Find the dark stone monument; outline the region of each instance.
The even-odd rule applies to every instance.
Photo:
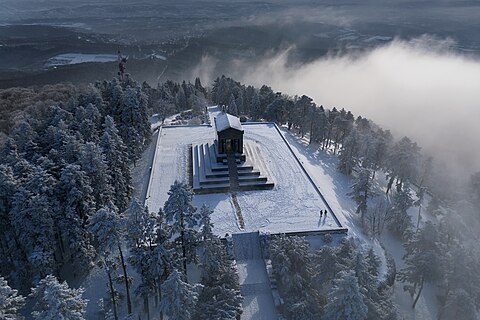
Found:
[[[225,154],[231,152],[241,154],[243,153],[243,137],[244,131],[238,117],[222,112],[215,118],[215,123],[217,139],[218,153],[221,154]]]

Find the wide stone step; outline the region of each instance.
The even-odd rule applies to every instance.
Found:
[[[211,172],[206,174],[206,177],[207,179],[212,178],[220,178],[229,177],[229,175],[228,171],[221,171],[217,172]]]
[[[238,187],[240,191],[259,190],[269,190],[274,188],[274,183],[272,182],[240,182]]]
[[[209,185],[229,183],[229,177],[221,179],[213,179],[215,178],[209,179],[205,179],[200,181],[200,185]]]
[[[238,171],[238,175],[241,177],[242,176],[260,176],[260,171],[254,170],[250,171],[252,170],[241,170],[243,171]]]
[[[239,177],[239,183],[246,182],[267,182],[267,178],[266,177],[252,176],[245,176],[243,177]]]
[[[224,193],[229,191],[230,189],[230,185],[229,183],[227,184],[215,184],[209,185],[206,187],[204,187],[202,186],[194,190],[196,194],[200,194],[219,193]]]

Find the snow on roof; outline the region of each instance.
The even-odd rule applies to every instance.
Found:
[[[220,112],[215,119],[216,128],[217,132],[220,132],[225,130],[231,128],[241,131],[243,131],[242,125],[241,124],[239,118],[224,112]]]

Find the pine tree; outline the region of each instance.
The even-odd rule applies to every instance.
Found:
[[[17,281],[25,271],[26,264],[27,265],[25,256],[18,247],[18,239],[14,231],[9,214],[13,205],[13,196],[18,188],[18,182],[15,178],[12,168],[8,165],[0,164],[0,231],[0,254],[0,274],[7,275],[14,281]]]
[[[390,213],[389,228],[393,233],[402,239],[408,237],[409,230],[412,226],[411,218],[406,211],[413,205],[413,200],[410,194],[410,191],[408,187],[404,187],[404,188],[396,192],[393,197],[393,203],[390,209]]]
[[[478,319],[477,313],[473,299],[471,298],[465,290],[461,289],[456,289],[458,290],[451,291],[447,297],[447,301],[441,310],[439,319],[442,320],[456,319],[461,320],[473,320]]]
[[[25,303],[25,299],[23,296],[19,295],[17,290],[11,288],[3,277],[0,277],[0,319],[9,320],[13,320],[24,319],[21,315],[20,311],[23,307]]]
[[[403,187],[403,183],[416,177],[418,173],[418,167],[420,156],[420,147],[405,136],[393,146],[387,158],[387,165],[389,173],[388,175],[389,179],[387,191],[386,192],[388,193],[395,179],[397,179],[397,190],[399,190]]]
[[[53,192],[56,182],[54,178],[39,167],[35,167],[34,171],[26,178],[25,182],[14,195],[12,205],[9,216],[20,246],[18,249],[24,252],[28,261],[34,280],[38,280],[49,273],[55,272],[55,260],[54,255],[55,249],[59,248],[59,244],[54,235],[54,231],[56,228],[54,219],[53,196]]]
[[[250,113],[253,119],[254,120],[258,120],[261,116],[261,109],[259,96],[257,92],[254,92],[251,103],[250,109]]]
[[[286,306],[288,317],[293,318],[297,314],[301,314],[308,318],[315,318],[318,313],[319,298],[312,285],[312,281],[314,274],[309,255],[309,245],[307,241],[299,237],[291,237],[281,236],[271,242],[270,255],[273,269],[273,273],[286,300]]]
[[[102,149],[105,156],[105,161],[107,165],[107,173],[110,179],[110,183],[114,191],[113,201],[121,213],[127,208],[128,202],[132,194],[131,177],[130,169],[128,165],[128,153],[125,144],[120,136],[112,117],[108,116],[105,117],[104,132],[100,142],[100,146]]]
[[[158,267],[162,265],[162,261],[157,260],[154,243],[156,239],[155,222],[155,217],[135,199],[130,203],[126,224],[130,254],[128,260],[132,265],[140,276],[141,282],[135,292],[137,294],[144,298],[144,307],[145,311],[149,316],[149,297],[151,293],[156,292],[157,283],[156,282],[158,276],[156,272]]]
[[[35,303],[32,313],[32,317],[35,319],[44,320],[51,320],[62,319],[81,320],[85,319],[85,315],[87,300],[82,299],[83,289],[71,289],[66,282],[60,283],[55,276],[49,275],[42,279],[36,287],[32,289],[30,296]]]
[[[204,204],[201,209],[201,221],[203,226],[201,232],[202,238],[201,247],[202,251],[200,258],[202,273],[202,284],[204,288],[200,294],[194,317],[194,319],[235,319],[241,312],[241,304],[243,299],[241,296],[238,276],[232,263],[227,254],[226,249],[218,237],[212,233],[213,225],[210,220],[211,210]]]
[[[352,191],[348,193],[357,204],[357,208],[356,212],[361,214],[361,220],[364,224],[364,219],[367,211],[368,199],[375,195],[372,184],[372,173],[370,169],[360,168],[356,177],[354,183],[351,187]]]
[[[149,142],[151,135],[150,124],[148,120],[147,106],[148,106],[147,96],[141,91],[141,88],[128,88],[123,92],[120,93],[122,96],[117,112],[118,116],[114,118],[116,124],[120,135],[127,148],[129,158],[135,165],[136,161],[140,156],[144,146]]]
[[[387,220],[391,218],[390,215],[392,211],[389,204],[387,199],[383,196],[384,197],[378,197],[372,207],[367,210],[364,221],[364,226],[365,230],[373,239],[377,239],[382,233],[386,224]]]
[[[351,320],[363,320],[367,318],[368,309],[364,301],[364,297],[360,290],[357,278],[355,275],[354,271],[343,271],[338,274],[338,278],[335,280],[335,284],[328,296],[328,302],[324,309],[323,319],[328,320],[342,320],[346,319]]]
[[[238,109],[235,98],[233,94],[231,94],[228,106],[228,113],[229,113],[233,115],[238,116]]]
[[[125,283],[127,298],[127,303],[128,313],[132,314],[132,308],[130,294],[130,279],[128,276],[126,269],[126,265],[121,244],[121,240],[124,235],[124,219],[116,213],[112,207],[104,207],[97,211],[95,215],[90,218],[89,223],[89,230],[95,237],[97,250],[104,260],[104,264],[110,283],[111,277],[111,261],[112,256],[118,253],[120,257],[120,261],[123,269],[123,277],[122,281]],[[113,304],[115,309],[115,293],[111,284],[110,285],[110,292]]]
[[[414,308],[421,294],[425,282],[431,282],[436,280],[439,278],[440,270],[439,268],[440,264],[439,257],[440,259],[437,231],[434,225],[429,222],[427,222],[424,227],[417,233],[404,245],[406,252],[404,257],[405,267],[399,271],[398,276],[399,280],[411,284],[404,286],[404,290],[409,292],[412,297],[416,294],[412,307]]]
[[[241,304],[243,299],[238,290],[229,288],[224,285],[220,285],[216,286],[203,288],[202,292],[200,293],[195,313],[192,319],[205,320],[233,320],[238,319],[239,314],[242,312]]]
[[[194,227],[198,224],[199,216],[196,212],[196,209],[192,205],[193,194],[190,188],[184,183],[175,181],[168,193],[169,197],[164,206],[164,209],[166,221],[172,225],[172,234],[179,234],[181,245],[183,261],[184,272],[186,275],[186,269],[188,257],[189,255],[194,254],[194,243],[190,243],[191,237],[189,237],[194,231]]]
[[[213,225],[211,221],[211,216],[212,212],[209,207],[205,204],[203,204],[200,211],[200,217],[201,221],[200,222],[202,226],[202,232],[201,230],[202,236],[202,240],[204,241],[212,238],[213,236]]]
[[[328,283],[330,283],[335,277],[338,271],[339,271],[335,249],[329,246],[322,246],[316,253],[314,257],[315,275],[316,287],[321,288]]]
[[[78,161],[77,163],[89,178],[89,184],[93,189],[93,193],[95,200],[95,207],[98,209],[106,205],[114,199],[114,190],[108,180],[107,169],[108,169],[102,149],[96,144],[92,142],[89,142],[81,146],[78,157]]]
[[[324,139],[326,131],[327,120],[323,106],[314,109],[312,115],[311,127],[310,132],[310,143],[314,142],[318,143],[322,143]]]
[[[75,269],[83,272],[87,271],[94,257],[94,250],[90,242],[88,234],[85,227],[89,217],[94,213],[95,207],[94,199],[92,195],[93,190],[89,180],[85,172],[81,170],[80,166],[71,164],[67,166],[62,170],[58,187],[57,196],[62,204],[64,204],[62,209],[55,217],[59,226],[58,230],[59,240],[62,243],[61,248],[63,253],[63,243],[67,242],[73,260],[71,261]]]
[[[357,133],[354,128],[346,138],[344,142],[340,151],[339,159],[338,168],[341,172],[347,175],[351,175],[352,172],[356,166],[358,162],[358,140]]]
[[[188,109],[187,99],[183,87],[180,86],[180,87],[176,95],[175,99],[177,110],[178,111],[183,111]]]
[[[241,90],[236,90],[238,91],[236,95],[235,102],[237,109],[237,116],[245,114],[245,110],[244,103],[243,95]]]
[[[199,292],[201,288],[201,285],[190,285],[182,280],[182,275],[175,269],[161,286],[163,292],[163,296],[160,305],[160,309],[169,319],[186,320],[190,320],[193,314],[199,296]]]

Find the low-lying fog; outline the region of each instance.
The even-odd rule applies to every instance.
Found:
[[[452,41],[424,37],[408,41],[396,40],[387,45],[369,51],[359,55],[342,55],[323,58],[307,64],[289,65],[287,61],[290,50],[258,60],[254,63],[250,61],[234,61],[230,75],[244,83],[259,86],[268,83],[274,90],[293,95],[305,94],[314,98],[315,102],[329,108],[334,106],[351,110],[356,115],[361,115],[371,119],[390,130],[398,136],[407,135],[419,143],[425,152],[432,154],[461,176],[467,175],[480,170],[480,60],[456,54],[450,49]],[[205,57],[203,67],[196,71],[207,77],[214,64],[214,60]]]

